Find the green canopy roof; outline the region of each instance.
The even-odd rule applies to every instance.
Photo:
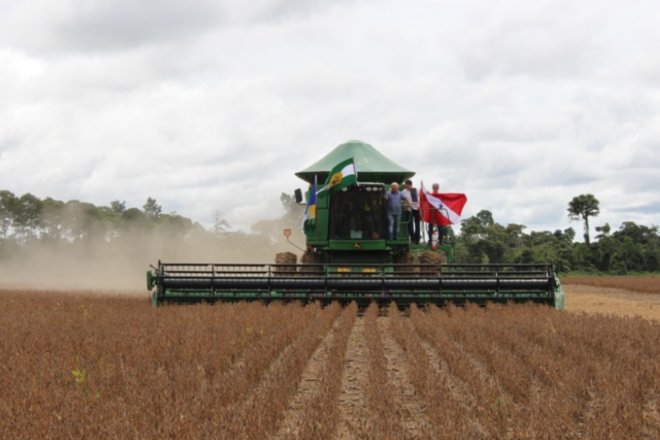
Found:
[[[320,160],[303,170],[294,174],[307,182],[312,183],[316,174],[320,185],[324,182],[330,170],[339,163],[352,157],[356,167],[359,182],[379,182],[384,183],[401,182],[414,176],[415,172],[406,169],[395,163],[376,150],[373,146],[359,140],[352,140],[338,146]]]

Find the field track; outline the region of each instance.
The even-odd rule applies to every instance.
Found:
[[[0,430],[5,438],[303,438],[307,439],[382,438],[660,438],[660,331],[655,294],[638,294],[565,285],[568,313],[543,307],[527,306],[411,309],[405,316],[396,311],[371,308],[358,318],[356,308],[249,304],[152,308],[145,298],[94,296],[0,291],[0,359]],[[641,314],[645,306],[653,312],[646,318],[583,313],[579,310]]]

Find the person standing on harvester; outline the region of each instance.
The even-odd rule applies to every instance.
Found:
[[[394,182],[391,185],[389,192],[385,193],[387,218],[388,220],[388,229],[389,239],[392,240],[396,239],[398,232],[398,226],[400,222],[402,213],[402,202],[403,198],[401,192],[399,192],[399,187],[398,183]]]
[[[444,231],[443,226],[439,225],[429,222],[427,226],[428,228],[428,245],[432,247],[433,241],[433,236],[434,230],[438,230],[438,244],[441,244],[443,240],[443,233]],[[440,187],[438,183],[432,183],[432,191],[431,195],[439,197],[439,191]],[[436,207],[432,207],[432,209],[437,211]]]
[[[420,240],[420,218],[419,203],[417,189],[414,188],[411,180],[406,180],[404,183],[404,188],[401,192],[403,198],[407,201],[408,223],[408,229],[410,238],[413,244],[418,244]]]

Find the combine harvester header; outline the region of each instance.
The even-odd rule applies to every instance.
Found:
[[[537,302],[563,309],[563,291],[551,264],[484,265],[476,264],[458,264],[454,262],[454,237],[450,227],[446,240],[434,247],[410,243],[408,235],[408,216],[402,216],[396,237],[388,237],[384,195],[392,182],[402,182],[416,174],[394,163],[368,144],[358,141],[350,141],[340,145],[319,161],[295,174],[309,184],[305,225],[306,249],[300,259],[291,252],[277,254],[274,264],[220,264],[160,263],[147,272],[147,285],[152,294],[152,304],[227,301],[285,301],[356,302],[363,307],[374,300],[382,304],[394,302],[400,306],[473,302],[484,304],[491,302]],[[297,203],[302,203],[302,191],[296,192]],[[330,183],[324,187],[317,182]]]

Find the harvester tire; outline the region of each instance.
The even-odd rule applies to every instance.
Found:
[[[275,258],[275,262],[277,266],[274,269],[273,274],[277,276],[283,276],[281,275],[291,274],[296,272],[297,257],[298,256],[291,252],[281,252],[276,254]]]

